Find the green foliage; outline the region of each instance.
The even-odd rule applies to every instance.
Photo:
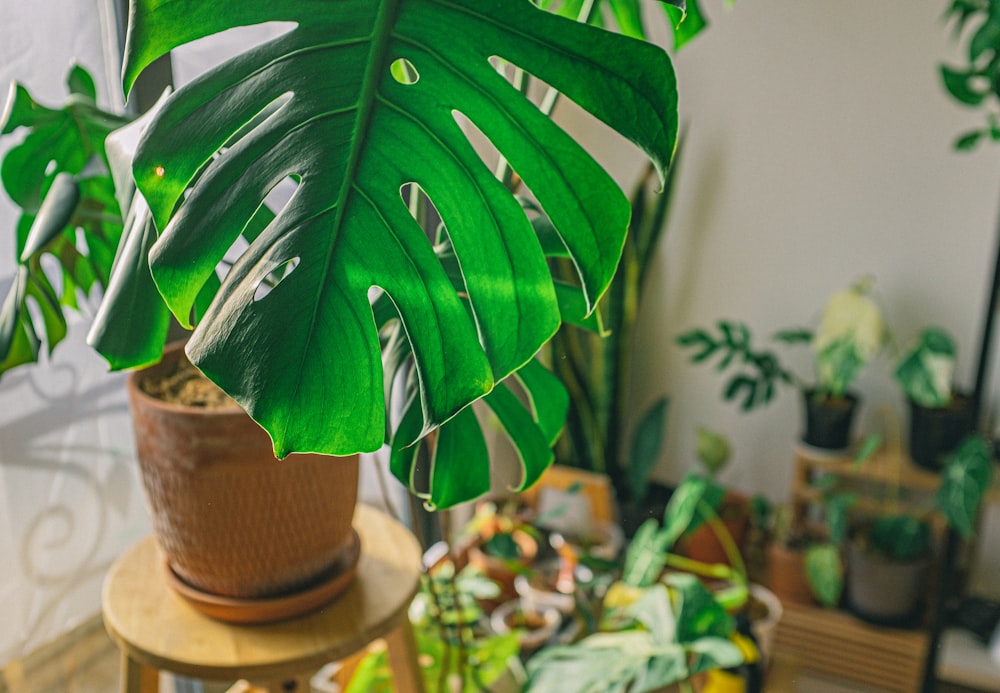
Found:
[[[956,349],[954,341],[945,329],[931,327],[924,330],[914,348],[905,354],[893,374],[909,399],[924,407],[935,408],[947,406],[952,396],[952,380],[956,359]]]
[[[279,457],[298,449],[343,455],[393,444],[393,471],[437,508],[481,495],[490,479],[485,443],[469,404],[482,398],[505,427],[522,457],[522,487],[535,481],[552,459],[551,448],[565,415],[566,396],[531,359],[564,319],[577,324],[599,324],[589,317],[614,276],[631,216],[628,201],[602,167],[520,90],[526,75],[578,104],[646,152],[661,182],[669,167],[677,136],[676,86],[670,59],[662,49],[541,10],[526,0],[348,0],[332,13],[322,0],[229,0],[221,3],[134,1],[131,6],[123,80],[127,91],[148,64],[179,45],[240,26],[283,20],[295,28],[212,69],[169,97],[146,129],[131,170],[156,226],[135,218],[91,338],[115,369],[142,365],[163,346],[167,308],[182,325],[195,328],[187,346],[191,360],[268,430]],[[528,221],[532,213],[483,163],[465,135],[473,127],[485,134],[545,211],[548,239]],[[5,310],[8,317],[30,296],[39,303],[50,343],[61,337],[56,306],[21,274]],[[37,327],[8,318],[0,327],[10,366],[37,352]],[[61,116],[17,91],[7,124],[56,122]],[[4,170],[46,171],[49,159],[10,153]],[[554,280],[547,262],[552,253],[568,258],[574,268],[570,283]],[[74,73],[69,80],[80,102],[93,101],[90,78]],[[438,430],[429,463],[419,470],[417,441]],[[295,188],[290,201],[272,213],[270,192],[281,183]],[[594,5],[570,0],[559,9],[587,18]],[[108,116],[90,136],[97,145],[119,120]],[[231,267],[222,260],[240,240],[247,248]],[[31,201],[32,195],[15,189],[12,198]],[[403,419],[391,422],[386,412],[400,409]],[[137,327],[134,316],[153,316]]]
[[[731,449],[728,439],[723,435],[700,425],[696,430],[696,456],[710,479],[715,479],[718,475],[728,464],[731,454]]]
[[[7,195],[21,211],[16,228],[17,270],[13,284],[0,309],[0,375],[19,365],[36,362],[43,350],[50,354],[67,332],[66,310],[83,310],[80,299],[94,298],[94,293],[107,285],[123,225],[104,145],[105,136],[128,121],[97,106],[94,81],[84,68],[74,65],[65,79],[69,96],[61,109],[38,104],[23,85],[13,84],[0,123],[0,134],[23,133],[22,139],[7,152],[0,167],[0,180]],[[43,258],[59,271],[45,271]]]
[[[162,232],[150,256],[152,275],[176,318],[187,326],[198,293],[273,186],[291,177],[298,183],[294,197],[234,266],[188,343],[189,357],[270,432],[278,454],[307,449],[336,455],[379,448],[386,435],[379,334],[370,316],[369,289],[380,286],[397,313],[384,330],[400,330],[410,345],[416,377],[410,380],[421,409],[418,438],[443,423],[528,361],[559,325],[558,305],[543,255],[518,203],[483,166],[452,115],[460,111],[491,139],[540,201],[580,269],[580,280],[590,305],[594,305],[613,275],[629,215],[623,195],[600,167],[495,70],[489,59],[498,55],[551,85],[646,150],[662,171],[669,163],[676,134],[676,98],[670,61],[661,50],[537,10],[527,2],[418,3],[411,0],[354,2],[331,14],[321,2],[255,0],[223,3],[133,3],[124,74],[127,88],[145,66],[174,46],[236,26],[267,21],[294,21],[295,29],[210,71],[172,95],[147,130],[132,170]],[[418,185],[440,216],[461,269],[463,285],[455,286],[399,193],[408,182]],[[396,81],[391,64],[404,55],[417,80]],[[261,299],[256,289],[279,269],[280,281]],[[251,129],[243,126],[267,108],[268,117]],[[601,203],[580,207],[585,197]]]
[[[639,419],[633,432],[626,470],[630,498],[637,503],[645,499],[650,483],[650,473],[656,462],[658,453],[662,445],[669,399],[662,397],[652,404]]]
[[[723,320],[716,323],[716,333],[702,328],[694,328],[679,335],[676,339],[677,344],[693,352],[689,358],[692,363],[705,363],[717,358],[716,370],[720,372],[732,369],[733,373],[727,380],[723,390],[724,401],[741,400],[740,407],[744,412],[770,403],[777,393],[779,385],[793,383],[795,379],[793,374],[782,366],[776,354],[769,350],[760,350],[754,346],[751,330],[745,323]],[[790,333],[779,333],[784,337]]]
[[[991,482],[993,470],[993,449],[989,440],[980,435],[971,435],[964,440],[948,458],[942,471],[942,481],[936,499],[938,508],[948,523],[952,527],[964,537],[970,537],[974,530],[974,524],[983,496]]]
[[[844,580],[843,564],[840,557],[840,549],[832,543],[820,543],[809,546],[806,551],[805,566],[808,580],[814,594],[821,604],[828,607],[835,607],[839,602],[843,590]]]
[[[816,382],[814,389],[822,398],[843,396],[853,381],[881,348],[886,337],[880,310],[869,296],[871,279],[863,278],[849,287],[835,292],[827,301],[820,324],[815,331],[799,328],[781,330],[773,336],[773,340],[790,345],[808,344],[813,351]],[[680,334],[675,340],[678,345],[693,352],[689,358],[692,363],[706,363],[717,357],[716,368],[719,372],[731,370],[723,388],[723,398],[726,402],[741,399],[740,406],[744,412],[771,403],[782,383],[803,386],[792,372],[784,367],[774,352],[754,347],[751,329],[744,322],[721,320],[716,323],[716,333],[704,328],[694,328]]]
[[[946,19],[952,22],[955,39],[964,45],[964,61],[955,66],[941,64],[940,72],[944,89],[961,105],[985,110],[985,126],[965,132],[956,139],[954,145],[957,150],[965,151],[973,149],[982,141],[1000,142],[1000,115],[997,108],[1000,103],[1000,0],[953,0],[946,13]]]
[[[632,216],[620,266],[599,309],[602,324],[587,331],[567,326],[562,327],[548,346],[549,361],[571,394],[565,433],[556,448],[557,459],[564,464],[603,473],[610,477],[621,505],[640,504],[648,490],[650,469],[655,465],[666,425],[666,399],[658,398],[651,406],[633,415],[626,409],[634,330],[645,281],[666,229],[683,151],[683,135],[660,194],[653,194],[657,183],[648,169],[634,187],[631,197]],[[601,25],[607,17],[622,34],[638,38],[648,37],[649,5],[638,0],[596,0],[592,21]],[[709,27],[698,0],[668,0],[660,4],[669,19],[674,50],[678,51]],[[568,0],[560,5],[560,12],[575,17],[586,0]],[[575,270],[570,261],[556,262],[557,276],[569,282]],[[628,419],[635,421],[631,442],[626,440]],[[732,0],[724,0],[725,7],[732,7]]]
[[[493,598],[500,592],[497,585],[483,576],[467,569],[455,574],[453,565],[448,562],[423,577],[421,588],[410,611],[418,652],[423,663],[420,668],[425,691],[448,690],[440,685],[450,675],[456,675],[461,682],[461,690],[480,690],[492,684],[504,674],[510,662],[518,657],[520,646],[520,633],[516,630],[502,635],[484,634],[477,629],[483,613],[477,602],[477,598]],[[390,693],[395,690],[387,649],[382,649],[365,655],[358,666],[345,693]]]
[[[704,671],[736,666],[743,662],[743,653],[727,638],[733,631],[732,620],[696,577],[676,573],[665,581],[638,591],[628,604],[611,606],[604,617],[604,627],[612,630],[595,633],[572,645],[545,648],[528,661],[528,691],[592,693],[628,690],[638,692],[656,690]]]
[[[931,546],[930,527],[926,522],[910,515],[887,515],[876,518],[869,533],[869,540],[873,548],[892,560],[907,561],[926,555]]]
[[[677,161],[683,150],[683,138],[660,194],[652,192],[657,183],[654,170],[649,167],[631,194],[631,219],[620,266],[598,310],[601,321],[599,330],[585,330],[573,325],[564,325],[547,346],[548,360],[569,391],[570,404],[565,433],[557,445],[557,458],[564,464],[608,474],[622,503],[641,500],[648,486],[648,471],[655,464],[666,425],[667,400],[661,397],[639,414],[626,461],[622,463],[621,458],[627,418],[626,401],[632,354],[632,342],[645,280],[666,226],[679,168]],[[555,272],[565,282],[570,282],[575,271],[571,262],[560,260],[554,264]]]

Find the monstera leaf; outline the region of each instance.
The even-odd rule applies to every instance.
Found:
[[[232,0],[221,2],[133,0],[124,72],[126,89],[147,64],[177,45],[234,27],[272,21],[292,22],[294,29],[206,73],[172,95],[149,127],[134,164],[134,175],[161,233],[149,256],[154,280],[177,319],[188,325],[198,294],[273,189],[285,180],[294,182],[296,191],[225,276],[220,291],[188,342],[189,357],[270,432],[279,456],[294,450],[344,454],[377,449],[386,437],[380,340],[369,298],[378,289],[391,299],[413,355],[421,412],[419,436],[442,424],[527,362],[559,326],[558,300],[540,243],[518,201],[497,181],[469,143],[465,130],[475,127],[492,142],[530,189],[574,261],[589,307],[593,307],[615,272],[629,218],[628,202],[606,172],[497,70],[511,64],[553,87],[642,148],[661,171],[668,166],[676,138],[676,85],[668,55],[648,44],[550,14],[523,0]],[[456,291],[425,232],[411,215],[401,194],[411,183],[424,192],[440,217],[460,265],[463,287]]]

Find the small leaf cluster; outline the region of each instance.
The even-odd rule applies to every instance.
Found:
[[[983,107],[992,103],[994,107],[986,112],[986,125],[961,134],[953,144],[957,150],[971,150],[983,140],[1000,142],[1000,116],[995,107],[1000,100],[1000,0],[953,0],[945,16],[952,21],[955,35],[964,41],[965,60],[963,64],[952,66],[941,64],[940,71],[943,85],[949,94],[960,104],[974,108]]]
[[[716,323],[715,332],[700,328],[694,328],[678,336],[676,341],[682,347],[693,350],[689,360],[693,363],[702,363],[717,358],[716,369],[721,372],[732,368],[736,371],[725,383],[723,396],[726,401],[739,400],[741,409],[745,411],[770,403],[777,393],[778,385],[793,384],[795,380],[793,374],[782,366],[776,354],[769,350],[754,347],[752,332],[744,322],[721,320]],[[803,330],[781,332],[774,338],[790,343],[804,340],[809,333]]]

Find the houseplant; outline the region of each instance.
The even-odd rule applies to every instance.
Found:
[[[541,77],[647,150],[661,172],[668,167],[676,135],[674,81],[668,56],[660,49],[540,11],[527,3],[471,4],[467,14],[437,7],[426,14],[409,4],[370,3],[356,15],[329,15],[302,3],[213,6],[212,11],[198,3],[174,3],[167,8],[136,1],[132,8],[125,71],[127,89],[145,66],[174,46],[241,24],[281,19],[298,21],[299,28],[212,71],[171,97],[145,134],[133,171],[161,232],[150,262],[154,282],[179,323],[192,327],[192,311],[221,258],[275,184],[290,177],[298,182],[296,196],[233,268],[186,346],[191,359],[270,431],[279,457],[296,448],[341,455],[378,448],[387,437],[383,382],[397,374],[381,369],[378,326],[387,345],[395,334],[413,356],[412,401],[418,403],[416,431],[404,431],[411,443],[451,418],[526,363],[559,324],[559,306],[541,249],[516,201],[481,166],[451,114],[459,110],[490,135],[532,189],[578,266],[585,301],[592,308],[612,277],[629,216],[626,200],[601,168],[494,70],[488,58],[501,54]],[[400,186],[416,180],[444,221],[447,232],[436,247],[427,242],[399,196]],[[163,316],[167,308],[153,295],[148,306],[109,304],[93,335],[103,345],[125,325],[119,310]],[[114,367],[130,367],[158,359],[163,339],[149,330],[129,357],[104,349]],[[360,41],[322,55],[309,49],[317,33]],[[301,122],[304,112],[319,113],[339,105],[364,119]],[[346,81],[333,91],[307,84],[314,74],[338,74]],[[491,36],[486,43],[443,40],[451,32]],[[433,58],[412,46],[439,44],[446,48]],[[584,62],[567,57],[574,54],[601,68],[581,80]],[[383,293],[370,313],[369,287],[382,285]],[[580,208],[571,198],[600,199],[602,204]],[[361,183],[381,191],[376,199],[357,191]],[[253,61],[272,60],[269,70],[257,72]],[[415,120],[397,123],[399,106]],[[471,89],[450,82],[460,72]],[[343,197],[317,195],[324,185]],[[315,418],[337,421],[337,426],[318,426]],[[567,146],[541,148],[540,140]],[[385,162],[388,146],[400,148]],[[296,97],[282,102],[294,84]],[[432,102],[446,92],[448,104]],[[424,130],[407,129],[419,120]]]
[[[857,526],[848,545],[847,576],[847,604],[859,616],[878,623],[906,624],[917,618],[924,581],[929,570],[932,548],[931,515],[938,514],[945,524],[966,538],[971,536],[982,497],[991,482],[993,461],[992,444],[981,435],[973,434],[965,438],[947,458],[941,473],[941,484],[934,496],[920,505],[908,508],[899,503],[899,488],[893,481],[899,474],[889,474],[889,482],[870,492],[868,497],[876,497],[876,510]],[[901,455],[890,455],[897,465],[901,463]]]
[[[930,327],[922,331],[915,345],[902,356],[894,372],[907,398],[909,413],[909,455],[916,463],[930,469],[940,469],[946,456],[974,429],[972,399],[965,393],[955,391],[953,382],[956,357],[956,348],[953,338],[942,328]]]
[[[784,365],[774,351],[758,349],[753,345],[751,329],[743,323],[724,320],[717,323],[717,334],[705,328],[695,328],[678,335],[677,344],[693,351],[690,360],[694,363],[706,363],[718,356],[717,370],[731,372],[723,391],[725,401],[740,400],[741,410],[746,411],[768,404],[783,385],[794,385],[801,392],[805,406],[803,442],[819,448],[844,449],[850,444],[851,428],[859,397],[850,391],[850,386],[884,345],[885,331],[881,312],[871,296],[872,279],[865,277],[828,298],[819,326],[815,330],[799,328],[779,331],[774,340],[787,344],[808,344],[814,356],[815,383],[809,384]]]
[[[487,396],[518,425],[527,417],[523,486],[543,471],[556,423],[544,408],[546,388],[533,391],[532,406],[518,410],[502,382],[514,374],[522,384],[546,381],[531,357],[577,304],[592,310],[613,275],[628,223],[629,205],[607,173],[494,68],[493,56],[503,56],[507,70],[529,70],[646,150],[661,174],[669,167],[677,130],[675,83],[669,59],[661,49],[542,11],[527,2],[463,2],[428,6],[413,2],[357,2],[330,11],[324,2],[155,3],[139,0],[131,8],[124,73],[128,90],[144,67],[175,46],[237,26],[279,20],[296,22],[296,28],[217,67],[169,97],[145,131],[131,170],[139,191],[137,209],[147,202],[154,223],[128,226],[90,339],[116,369],[141,366],[160,359],[169,315],[195,330],[186,345],[187,356],[268,431],[278,457],[297,450],[348,456],[393,441],[399,449],[438,430],[428,488],[417,489],[433,504],[444,507],[481,494],[489,479],[488,458],[468,468],[455,450],[482,449],[470,436],[468,403]],[[541,245],[517,200],[488,172],[454,119],[460,112],[490,137],[532,191],[579,271],[579,287],[555,290]],[[430,242],[406,202],[433,209],[443,222]],[[291,201],[270,217],[268,193],[283,180],[297,186]],[[220,280],[215,270],[241,235],[249,247]],[[403,457],[392,471],[411,482],[415,463]],[[22,344],[6,330],[2,359]],[[401,396],[403,417],[396,419],[393,396]]]
[[[719,474],[728,466],[731,456],[731,448],[727,438],[721,434],[702,426],[696,429],[696,457],[701,469],[700,474],[707,482],[705,499],[724,524],[728,535],[741,553],[745,536],[750,523],[750,498],[736,490],[724,488],[718,480]],[[678,542],[677,551],[683,555],[708,564],[730,563],[726,549],[720,542],[715,531],[697,514],[695,520]]]
[[[691,523],[698,508],[704,504],[705,479],[690,475],[676,490],[660,523],[655,518],[643,523],[629,547],[620,574],[602,600],[599,630],[572,644],[545,648],[528,661],[528,691],[605,691],[618,690],[653,691],[676,682],[685,687],[692,676],[715,669],[739,666],[747,656],[734,641],[734,621],[725,606],[737,606],[747,599],[745,572],[728,566],[707,566],[670,553],[670,549]],[[717,594],[710,593],[691,569],[706,576],[730,581],[730,587]],[[726,532],[710,509],[704,509],[710,523],[722,533]],[[663,574],[665,566],[680,571]],[[733,542],[722,539],[730,548]]]
[[[478,605],[479,600],[495,597],[498,591],[495,584],[468,568],[458,571],[451,560],[445,559],[430,567],[421,582],[421,588],[408,611],[422,664],[421,671],[425,691],[473,690],[500,690],[500,681],[512,675],[512,664],[518,672],[519,633],[515,631],[502,634],[491,633],[481,626],[484,615]],[[345,688],[345,693],[387,691],[394,691],[388,650],[380,648],[365,655],[357,664]]]

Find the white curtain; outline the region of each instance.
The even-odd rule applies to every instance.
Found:
[[[109,374],[103,361],[85,345],[86,319],[74,320],[68,336],[49,361],[12,371],[0,379],[0,615],[0,664],[18,658],[98,613],[102,576],[115,557],[149,530],[132,463],[132,441],[122,376]],[[0,1],[0,91],[5,99],[10,82],[22,82],[44,105],[60,105],[65,97],[64,78],[72,61],[85,66],[95,77],[103,106],[120,108],[120,88],[116,86],[118,64],[113,7],[109,0],[37,0],[33,2]],[[0,296],[6,295],[13,276],[16,210],[5,196],[0,193]],[[0,154],[20,140],[16,134],[0,138]]]

